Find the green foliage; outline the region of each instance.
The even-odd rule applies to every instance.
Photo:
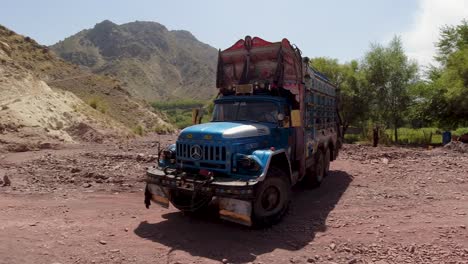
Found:
[[[104,101],[97,97],[92,97],[88,102],[88,103],[92,108],[97,110],[104,114],[107,112],[108,108],[107,104]]]
[[[203,107],[207,103],[203,101],[189,100],[177,100],[179,101],[156,102],[152,103],[153,108],[164,113],[167,117],[167,121],[175,125],[177,128],[182,129],[192,125],[192,109],[195,108],[203,109],[203,115],[202,122],[207,122],[211,119],[211,115],[208,110],[214,108],[209,106],[214,103],[209,103],[207,107]]]
[[[454,26],[443,26],[440,30],[440,38],[436,46],[438,50],[437,54],[434,58],[444,66],[448,64],[451,56],[458,51],[465,49],[468,45],[468,20],[463,20],[460,25]]]
[[[318,58],[314,58],[310,59],[310,64],[311,66],[327,76],[333,83],[340,87],[343,81],[345,75],[344,68],[343,70],[344,66],[345,65],[339,64],[337,59],[335,59],[324,57],[316,57]]]
[[[399,128],[398,131],[399,138],[397,143],[393,134],[394,131],[390,129],[385,131],[391,143],[403,144],[410,145],[425,145],[442,144],[442,139],[441,130],[436,128],[422,128],[418,129],[406,128]]]
[[[387,47],[379,45],[372,45],[370,50],[366,55],[363,62],[363,69],[369,84],[375,93],[375,98],[373,106],[373,119],[381,123],[391,124],[394,129],[394,135],[398,142],[398,132],[397,128],[402,125],[405,116],[411,101],[410,92],[410,86],[417,83],[417,75],[418,67],[416,63],[410,61],[403,50],[401,41],[399,37],[394,37]]]
[[[97,109],[98,103],[98,101],[94,98],[95,99],[91,99],[88,103],[92,108]]]
[[[468,125],[468,91],[468,24],[465,19],[460,25],[454,26],[446,26],[441,29],[441,36],[439,42],[435,45],[438,49],[436,59],[440,63],[440,67],[431,66],[426,74],[429,81],[417,89],[415,95],[416,102],[413,111],[416,116],[426,121],[430,121],[440,127],[447,129],[454,129],[460,126],[464,126]]]
[[[453,131],[452,130],[452,135],[459,136],[466,134],[468,134],[468,127],[461,127],[457,129]]]
[[[340,114],[343,119],[344,126],[347,127],[351,124],[363,123],[367,119],[370,105],[371,93],[363,72],[360,68],[358,62],[354,60],[349,63],[343,64],[339,64],[336,59],[322,58],[314,58],[310,60],[310,65],[314,68],[323,73],[335,84],[340,88]]]
[[[417,64],[409,60],[402,48],[401,40],[396,36],[387,46],[376,44],[372,45],[361,62],[353,61],[341,65],[336,59],[326,58],[319,58],[311,59],[311,66],[322,72],[341,88],[341,114],[343,118],[345,127],[354,126],[362,128],[362,135],[345,135],[346,142],[371,141],[373,128],[378,125],[381,131],[380,142],[384,144],[441,144],[441,130],[454,130],[453,135],[458,135],[468,132],[459,127],[468,126],[468,23],[465,19],[459,26],[446,26],[441,29],[441,36],[439,42],[435,45],[438,49],[436,59],[441,65],[431,66],[425,71],[425,79],[419,79]],[[441,129],[431,128],[435,126]]]
[[[140,136],[143,136],[145,133],[144,128],[140,125],[138,125],[134,127],[133,130],[134,133]]]
[[[154,132],[158,134],[166,134],[174,132],[174,129],[166,124],[164,123],[160,124],[157,124],[153,129]]]

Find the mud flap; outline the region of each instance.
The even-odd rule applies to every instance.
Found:
[[[219,198],[219,212],[220,218],[229,221],[248,226],[252,226],[251,214],[252,210],[252,206],[251,202],[247,201],[240,200],[228,198]]]
[[[147,208],[149,208],[150,202],[151,201],[152,201],[161,206],[165,208],[169,208],[169,202],[170,200],[169,193],[168,189],[154,184],[147,184],[145,192],[145,204]]]

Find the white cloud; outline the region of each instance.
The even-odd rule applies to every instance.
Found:
[[[414,16],[412,24],[408,31],[404,32],[402,35],[402,40],[408,55],[412,58],[417,60],[422,65],[427,65],[430,63],[434,63],[433,57],[436,51],[435,44],[439,38],[439,30],[442,25],[457,25],[464,19],[468,19],[468,0],[419,0],[419,7]]]

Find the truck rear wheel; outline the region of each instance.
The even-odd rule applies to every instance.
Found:
[[[272,167],[270,168],[264,181],[260,183],[256,192],[255,199],[252,204],[252,220],[254,227],[267,227],[280,221],[288,209],[291,197],[291,185],[285,172],[280,169]]]
[[[306,187],[313,188],[319,187],[324,177],[325,169],[325,157],[324,152],[322,149],[318,149],[318,150],[315,157],[315,161],[313,166],[307,169],[306,174],[303,180],[303,183]]]
[[[171,203],[180,211],[185,212],[194,213],[203,209],[207,207],[211,201],[213,197],[197,193],[189,192],[178,190],[172,190],[170,195],[171,199]]]

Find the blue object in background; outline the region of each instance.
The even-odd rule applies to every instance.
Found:
[[[451,143],[451,133],[450,131],[446,131],[442,133],[442,144],[445,145],[449,143],[450,141]]]

